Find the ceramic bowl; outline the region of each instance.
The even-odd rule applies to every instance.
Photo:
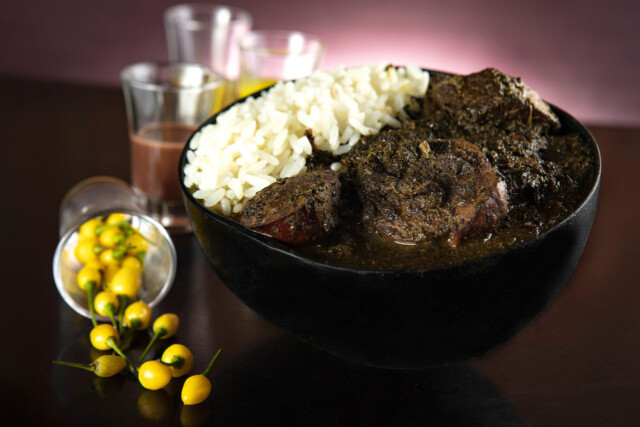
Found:
[[[596,141],[586,128],[569,114],[552,106],[566,130],[576,132],[592,151],[596,170],[587,197],[566,219],[534,238],[483,258],[433,269],[374,271],[328,265],[305,257],[294,249],[266,236],[252,231],[207,209],[182,185],[183,196],[195,235],[205,256],[221,280],[239,299],[269,322],[297,338],[319,349],[349,360],[370,365],[393,368],[418,368],[468,359],[482,354],[511,338],[542,312],[571,276],[585,245],[596,211],[600,180],[600,154]],[[186,153],[186,147],[182,154],[179,175],[182,182]],[[216,115],[201,126],[216,122]]]

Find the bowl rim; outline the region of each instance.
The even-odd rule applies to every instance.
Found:
[[[170,254],[170,264],[168,273],[162,285],[159,293],[151,300],[146,303],[152,308],[161,302],[169,292],[175,279],[178,259],[176,250],[173,242],[167,230],[156,220],[143,213],[125,209],[107,209],[92,214],[91,217],[95,217],[114,212],[124,213],[129,215],[136,216],[152,225],[157,230],[168,245]],[[67,305],[71,307],[75,312],[87,318],[91,318],[88,308],[78,303],[65,288],[61,273],[62,269],[62,254],[65,246],[73,234],[78,232],[79,226],[85,221],[81,220],[73,226],[60,238],[54,254],[52,267],[55,284],[59,293]],[[110,322],[109,318],[95,313],[95,319],[104,322]]]
[[[249,97],[259,97],[274,86],[270,86],[255,93],[239,99],[213,115],[200,125],[190,136],[181,153],[178,169],[180,185],[183,195],[201,212],[207,217],[229,227],[262,246],[266,246],[270,249],[304,264],[330,269],[339,272],[361,275],[380,274],[387,274],[392,275],[400,273],[424,274],[440,272],[456,268],[471,268],[487,264],[502,257],[507,253],[523,250],[562,228],[572,221],[599,192],[602,169],[602,161],[601,152],[597,142],[589,130],[584,124],[564,110],[544,100],[559,117],[562,126],[568,126],[575,132],[580,134],[582,142],[589,145],[593,151],[595,172],[589,191],[578,206],[568,215],[559,222],[536,236],[519,242],[481,257],[429,268],[403,269],[365,269],[331,264],[312,259],[299,252],[294,246],[287,246],[283,243],[266,235],[247,228],[232,220],[210,210],[201,203],[184,184],[184,167],[193,137],[206,126],[216,123],[218,116],[236,105],[246,101]],[[452,76],[460,74],[443,71],[420,68],[432,75],[445,75]]]

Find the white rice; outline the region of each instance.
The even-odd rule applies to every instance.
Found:
[[[278,178],[290,177],[306,171],[306,159],[313,151],[304,130],[311,130],[316,147],[338,155],[346,154],[363,135],[376,134],[385,126],[399,127],[407,118],[404,108],[412,102],[412,98],[424,98],[429,82],[429,74],[414,66],[397,68],[379,64],[354,68],[339,68],[325,72],[319,71],[306,78],[291,82],[280,82],[257,98],[250,97],[219,115],[216,123],[203,128],[191,141],[184,170],[186,187],[195,187],[194,197],[200,199],[206,207],[226,216],[241,212],[246,201]],[[340,165],[334,163],[333,168],[338,169]]]

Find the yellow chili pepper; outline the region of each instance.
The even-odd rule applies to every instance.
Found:
[[[97,294],[94,299],[94,303],[95,309],[97,313],[103,316],[109,317],[114,327],[118,327],[115,321],[115,313],[117,312],[119,305],[119,301],[116,295],[110,291],[106,290]]]
[[[123,267],[127,267],[132,268],[136,270],[141,274],[143,271],[143,264],[141,259],[135,256],[130,255],[126,255],[122,260],[121,266]]]
[[[141,284],[141,278],[139,273],[134,269],[127,267],[123,267],[116,272],[111,280],[109,288],[111,291],[117,295],[120,303],[119,313],[120,325],[119,330],[123,333],[124,317],[124,310],[128,301],[137,297]]]
[[[74,249],[74,254],[77,259],[82,263],[86,263],[90,261],[98,259],[98,255],[96,254],[95,249],[97,245],[97,239],[95,238],[80,240]]]
[[[95,240],[96,234],[96,228],[105,224],[98,218],[94,218],[87,221],[80,226],[78,233],[78,239],[89,239],[94,238]]]
[[[183,386],[181,396],[184,405],[193,405],[198,404],[207,399],[211,392],[211,383],[208,377],[210,375],[212,368],[223,349],[219,349],[213,357],[203,374],[198,375],[194,375],[186,379]]]
[[[151,321],[152,311],[150,307],[145,302],[140,300],[129,305],[124,312],[124,322],[127,327],[134,330],[143,330],[148,328]]]
[[[100,245],[106,248],[115,248],[125,242],[125,234],[119,227],[115,226],[106,226],[99,234],[98,238]]]
[[[122,213],[113,213],[109,214],[105,222],[105,224],[110,225],[119,225],[119,223],[123,222],[128,223],[128,218],[126,214]]]
[[[90,340],[94,348],[101,350],[108,350],[112,348],[107,344],[107,340],[112,336],[117,343],[120,337],[118,332],[112,325],[108,324],[99,324],[92,329],[90,333]]]
[[[91,363],[87,364],[59,361],[54,361],[54,363],[66,366],[74,367],[87,370],[92,372],[99,377],[110,377],[119,373],[127,366],[126,360],[119,356],[113,355],[102,355]]]
[[[188,373],[193,368],[194,358],[192,352],[185,346],[181,344],[173,344],[164,351],[160,361],[170,367],[173,377],[179,377]]]
[[[90,333],[90,340],[95,349],[102,350],[108,350],[110,349],[114,351],[127,362],[132,372],[136,371],[135,369],[126,355],[121,350],[118,346],[120,339],[118,331],[110,324],[100,324],[92,329]]]
[[[170,382],[172,377],[170,368],[156,360],[152,360],[144,363],[139,369],[138,378],[142,386],[150,390],[157,390],[163,388]]]
[[[128,255],[136,255],[139,253],[146,253],[148,250],[149,243],[142,235],[138,234],[132,234],[126,238],[124,243],[128,249],[127,252]]]
[[[84,267],[91,268],[98,270],[104,274],[106,270],[106,265],[99,259],[94,259],[89,261],[84,264]]]
[[[138,294],[141,284],[141,277],[137,270],[127,267],[122,267],[114,275],[110,283],[110,290],[117,295],[125,295],[130,299],[134,299]]]
[[[115,264],[119,266],[121,261],[117,257],[114,249],[105,249],[100,252],[99,257],[100,261],[106,265]]]

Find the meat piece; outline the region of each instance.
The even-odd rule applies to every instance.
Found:
[[[466,236],[477,235],[489,232],[507,214],[507,195],[505,183],[480,150],[473,144],[459,140],[431,140],[417,137],[414,130],[385,131],[373,137],[367,137],[343,160],[350,175],[355,179],[362,205],[362,218],[364,225],[381,235],[399,242],[415,243],[446,237],[450,245],[457,246]]]
[[[553,130],[559,129],[560,122],[549,106],[542,99],[537,92],[531,89],[523,83],[520,78],[511,77],[493,68],[488,68],[479,72],[464,76],[454,76],[440,81],[434,85],[430,93],[430,98],[438,107],[450,109],[452,113],[458,117],[458,121],[473,123],[490,123],[494,126],[511,126],[515,129],[519,126],[530,126],[534,124]]]
[[[337,172],[322,170],[278,180],[255,195],[245,206],[240,220],[242,225],[268,235],[283,242],[295,244],[307,244],[320,241],[329,235],[338,222],[338,209],[340,193],[340,182]]]
[[[541,203],[551,194],[561,192],[558,180],[559,174],[553,163],[545,160],[545,153],[549,146],[548,133],[558,131],[561,125],[556,115],[537,93],[522,83],[520,79],[508,76],[497,70],[490,68],[465,76],[434,76],[424,102],[423,123],[430,131],[432,137],[447,139],[462,139],[478,146],[505,178],[512,208]]]

